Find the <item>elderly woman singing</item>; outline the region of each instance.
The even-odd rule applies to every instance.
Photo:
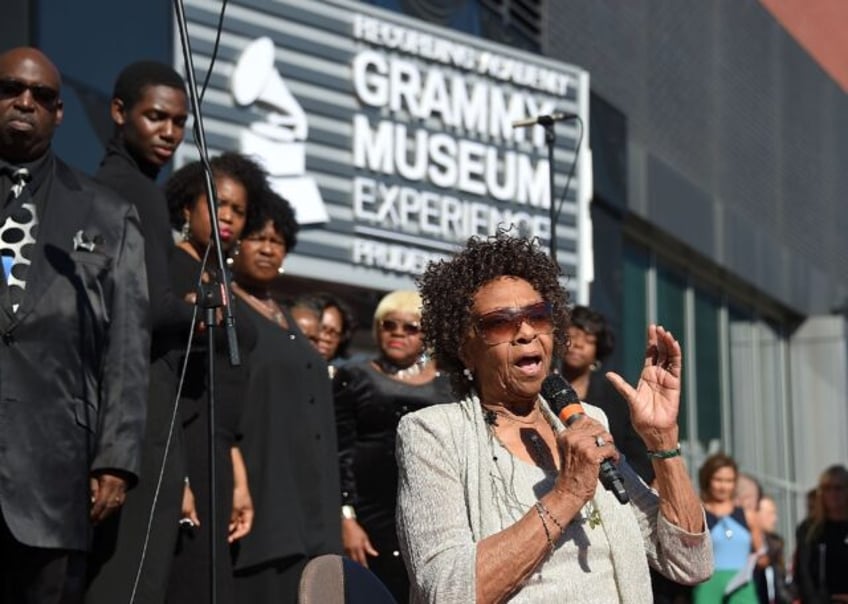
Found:
[[[704,513],[679,454],[677,421],[682,357],[679,343],[663,327],[650,326],[644,368],[635,390],[616,374],[607,375],[630,406],[633,424],[652,456],[657,491],[649,490],[617,452],[603,412],[587,403],[582,414],[565,428],[539,393],[553,359],[567,343],[567,295],[557,279],[559,269],[536,244],[501,232],[485,240],[472,238],[457,257],[430,266],[420,280],[423,308],[422,329],[441,369],[450,373],[454,390],[462,399],[454,404],[433,406],[403,417],[398,429],[397,457],[399,469],[398,534],[412,584],[412,602],[652,602],[648,564],[679,583],[697,583],[711,576],[712,554]],[[616,464],[630,499],[625,505],[599,484],[599,468],[606,459]]]

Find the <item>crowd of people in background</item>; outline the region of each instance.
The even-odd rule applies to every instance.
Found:
[[[0,602],[207,602],[214,590],[220,604],[296,602],[303,568],[323,553],[344,555],[375,573],[396,601],[544,601],[568,593],[583,601],[760,604],[848,602],[848,470],[843,464],[826,468],[808,498],[808,517],[796,528],[794,553],[777,532],[778,504],[730,455],[716,451],[699,468],[700,500],[689,480],[677,440],[682,354],[676,338],[658,325],[649,328],[645,366],[635,389],[618,376],[599,371],[616,346],[613,332],[601,312],[570,304],[552,263],[536,245],[501,231],[487,240],[471,240],[455,259],[431,265],[419,281],[420,291],[391,291],[376,303],[370,322],[373,354],[350,352],[359,321],[344,298],[324,292],[287,292],[283,264],[297,244],[299,227],[290,203],[273,190],[262,167],[249,157],[228,151],[209,161],[216,197],[221,250],[216,250],[203,164],[191,161],[157,184],[182,141],[188,114],[184,80],[169,66],[145,60],[126,67],[116,78],[110,110],[115,129],[93,180],[67,167],[49,148],[63,114],[58,70],[38,49],[22,48],[0,54],[0,198],[4,203],[0,243],[5,268],[0,287],[2,393],[0,465]],[[538,396],[551,365],[557,365],[587,409],[573,425]],[[633,502],[624,508],[596,484],[600,462],[616,459]],[[225,305],[235,317],[240,365],[230,363],[229,334],[220,325]],[[231,278],[231,300],[215,300],[223,277]],[[39,405],[23,412],[8,401]]]
[[[739,470],[735,459],[723,453],[716,453],[706,458],[699,471],[702,495],[710,523],[717,568],[710,581],[694,588],[694,602],[748,602],[756,604],[821,604],[848,601],[848,583],[845,571],[848,567],[848,468],[840,464],[830,466],[823,471],[816,486],[806,493],[806,517],[795,526],[795,551],[788,551],[785,539],[777,531],[780,510],[776,499],[764,491],[757,479]]]

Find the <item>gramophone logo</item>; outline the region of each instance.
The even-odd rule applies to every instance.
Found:
[[[301,106],[289,90],[275,66],[275,45],[269,37],[262,37],[249,44],[241,53],[232,76],[231,87],[235,101],[242,106],[255,105],[264,110],[264,120],[254,122],[240,133],[240,151],[261,163],[269,173],[271,185],[275,191],[287,199],[295,210],[298,223],[303,224],[323,223],[328,221],[328,214],[315,180],[306,174],[305,162],[308,127],[306,115]]]

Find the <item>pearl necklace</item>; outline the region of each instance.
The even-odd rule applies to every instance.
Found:
[[[418,375],[422,372],[425,362],[417,361],[408,367],[400,368],[384,358],[380,358],[373,360],[381,372],[388,376],[401,380],[405,380]]]

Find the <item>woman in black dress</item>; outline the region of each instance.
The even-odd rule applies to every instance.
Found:
[[[799,537],[798,565],[795,572],[802,602],[814,604],[848,602],[848,560],[848,469],[845,465],[837,464],[826,468],[819,477],[816,498],[807,528]]]
[[[427,360],[420,331],[421,297],[415,291],[395,291],[385,296],[377,306],[374,316],[374,334],[380,354],[375,360],[349,364],[339,368],[334,379],[334,394],[339,446],[339,457],[342,486],[342,537],[346,555],[370,568],[386,585],[400,603],[408,600],[409,585],[396,534],[395,521],[397,470],[394,454],[397,425],[403,415],[429,405],[452,400],[448,379],[440,375],[431,361]]]
[[[233,265],[235,295],[247,306],[247,318],[257,329],[257,345],[246,361],[250,369],[250,382],[243,395],[242,448],[255,508],[254,526],[251,532],[235,546],[235,577],[237,601],[246,604],[283,604],[296,602],[301,571],[309,559],[325,553],[341,553],[339,508],[341,504],[336,457],[337,450],[331,386],[325,361],[298,328],[291,315],[271,295],[271,287],[277,278],[285,256],[295,245],[298,226],[288,202],[268,191],[268,202],[261,205],[262,213],[248,223]]]
[[[210,601],[209,554],[210,472],[208,439],[209,427],[207,333],[196,334],[187,367],[180,405],[188,478],[183,504],[183,522],[173,561],[167,597],[169,603]],[[217,603],[228,604],[235,601],[231,562],[228,544],[242,537],[251,529],[253,510],[241,454],[238,447],[238,428],[241,417],[243,391],[247,384],[248,366],[230,367],[223,330],[217,328],[215,346],[216,356],[214,365],[216,442],[215,447],[216,475],[216,589]],[[210,249],[206,267],[202,269],[202,260],[212,239],[203,169],[198,161],[184,166],[170,178],[166,186],[172,226],[182,234],[171,260],[172,288],[191,301],[195,298],[199,279],[208,280],[217,273],[214,252]],[[236,153],[226,153],[210,160],[217,196],[220,237],[225,257],[236,246],[249,215],[263,198],[266,180],[265,172],[250,159]],[[234,308],[240,350],[243,358],[255,344],[256,335],[236,301]],[[199,310],[198,321],[204,320],[203,311]]]

